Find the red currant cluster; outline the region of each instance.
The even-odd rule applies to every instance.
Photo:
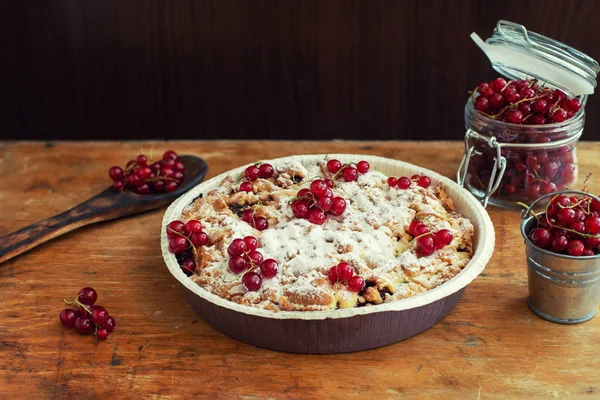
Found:
[[[142,154],[138,155],[136,159],[128,161],[124,170],[117,166],[110,167],[108,174],[113,181],[112,189],[120,191],[126,188],[142,195],[150,193],[152,190],[156,192],[165,192],[169,193],[175,191],[179,186],[184,178],[185,167],[175,152],[170,150],[164,153],[162,160],[159,162],[154,162]]]
[[[554,149],[542,150],[514,150],[502,149],[502,155],[507,159],[507,165],[500,188],[494,196],[516,201],[532,201],[545,194],[565,190],[576,181],[577,173],[576,161],[574,157],[574,147],[562,146]],[[495,163],[495,150],[487,146],[481,149],[481,154],[474,154],[469,165],[469,172],[471,176],[470,185],[483,191],[487,188]]]
[[[264,259],[261,253],[257,251],[258,243],[257,239],[251,236],[247,236],[242,239],[238,238],[232,241],[227,250],[229,257],[228,264],[229,268],[233,273],[238,274],[245,272],[242,278],[242,283],[248,291],[258,291],[262,284],[262,278],[272,278],[278,274],[278,264],[276,260],[272,259]],[[258,268],[260,273],[254,272]]]
[[[599,253],[600,237],[600,202],[585,196],[581,197],[571,196],[571,197],[561,194],[552,197],[548,203],[545,212],[538,216],[538,226],[529,232],[529,237],[536,246],[556,253],[574,256],[592,256]]]
[[[428,188],[431,184],[431,180],[428,176],[413,175],[410,179],[404,176],[399,178],[391,177],[388,178],[388,185],[391,187],[396,187],[399,189],[408,189],[413,181],[419,186],[424,188]]]
[[[328,272],[328,278],[332,285],[338,282],[342,282],[348,284],[348,289],[354,292],[361,292],[365,286],[365,282],[363,278],[357,275],[354,275],[354,270],[348,263],[342,262],[335,266],[331,267]]]
[[[243,211],[241,215],[241,219],[257,230],[262,231],[268,228],[269,226],[268,220],[262,216],[256,216],[255,210],[250,208]]]
[[[571,118],[580,110],[582,105],[577,97],[570,98],[561,90],[542,87],[538,85],[536,80],[527,80],[507,81],[502,78],[498,78],[488,83],[482,82],[473,93],[473,101],[475,109],[491,118],[515,124],[543,125],[553,123],[559,123]]]
[[[102,340],[106,339],[116,326],[114,318],[110,316],[104,307],[98,305],[94,305],[97,299],[97,293],[92,287],[85,287],[80,290],[75,300],[71,301],[63,300],[66,304],[78,306],[75,310],[68,308],[61,311],[59,316],[60,320],[63,325],[74,329],[81,334],[89,334],[95,332],[97,339]]]
[[[166,233],[169,238],[169,251],[177,255],[181,255],[189,253],[179,262],[185,274],[189,276],[195,272],[196,268],[194,257],[198,248],[207,244],[209,240],[208,235],[204,232],[201,223],[196,220],[191,220],[186,223],[176,220],[169,223],[166,229]],[[191,248],[192,254],[188,252]]]
[[[253,186],[252,182],[259,178],[267,179],[273,176],[275,171],[272,165],[267,163],[261,163],[247,167],[244,173],[245,177],[248,181],[241,183],[239,190],[247,192],[253,192]]]
[[[432,232],[428,226],[418,219],[411,222],[408,230],[410,234],[414,236],[416,240],[416,251],[419,256],[430,256],[435,250],[443,248],[451,243],[453,239],[452,233],[447,229],[442,229],[435,232]]]
[[[333,159],[328,161],[326,166],[329,173],[332,174],[332,179],[336,180],[335,179],[341,176],[345,182],[357,181],[359,174],[364,174],[369,171],[370,167],[369,163],[366,161],[359,161],[355,166],[354,163],[342,164],[339,160]]]
[[[334,196],[331,188],[335,185],[331,179],[320,180],[322,179],[317,179],[312,181],[309,188],[301,189],[297,194],[296,199],[292,201],[292,210],[293,214],[296,218],[305,219],[314,224],[321,225],[325,222],[327,213],[336,216],[342,215],[346,208],[346,202],[342,197]]]

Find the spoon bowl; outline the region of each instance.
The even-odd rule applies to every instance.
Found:
[[[181,184],[175,191],[168,193],[152,193],[141,195],[127,190],[123,191],[115,191],[111,187],[86,201],[62,213],[24,228],[0,238],[0,263],[6,261],[56,237],[81,227],[95,223],[137,214],[167,205],[198,184],[204,179],[208,169],[207,163],[201,158],[189,155],[179,156],[180,161],[185,165],[186,171],[184,179]]]

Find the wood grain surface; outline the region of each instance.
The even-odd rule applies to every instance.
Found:
[[[402,342],[369,351],[338,355],[295,355],[260,349],[230,339],[201,321],[186,304],[182,291],[166,269],[159,250],[159,228],[164,208],[138,216],[89,226],[63,236],[0,265],[0,385],[3,398],[265,398],[390,398],[404,396],[411,398],[546,398],[559,397],[598,398],[600,394],[600,317],[576,326],[557,325],[537,318],[526,306],[527,286],[523,239],[519,235],[518,212],[489,208],[496,229],[497,243],[495,254],[483,274],[468,286],[464,296],[449,316],[425,332]],[[169,148],[203,157],[209,163],[209,177],[254,160],[295,154],[344,152],[386,156],[424,166],[453,178],[463,150],[461,142],[218,142],[55,143],[0,143],[0,235],[60,212],[92,196],[108,185],[107,169],[114,164],[122,164],[142,149],[161,152]],[[96,344],[91,336],[81,336],[61,326],[57,316],[63,307],[62,298],[72,299],[80,288],[89,284],[99,291],[99,301],[116,318],[117,328],[106,341]],[[599,143],[584,143],[579,146],[581,180],[587,171],[600,177]],[[597,193],[600,188],[597,178],[590,188]]]
[[[461,139],[463,135],[463,109],[469,91],[482,81],[497,77],[484,53],[468,38],[472,31],[487,39],[499,19],[507,19],[574,47],[596,59],[600,59],[600,0],[285,0],[129,0],[0,1],[0,127],[0,139],[219,139],[312,139]],[[597,94],[587,103],[588,123],[584,139],[600,141],[600,101]]]

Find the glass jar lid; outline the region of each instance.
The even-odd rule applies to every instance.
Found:
[[[600,66],[594,59],[575,49],[557,41],[527,30],[523,25],[504,20],[500,20],[497,24],[491,37],[484,42],[475,32],[470,35],[473,40],[489,58],[495,70],[510,79],[518,79],[535,78],[551,86],[562,90],[570,96],[579,96],[593,94],[597,84],[596,79],[597,75],[600,71]]]

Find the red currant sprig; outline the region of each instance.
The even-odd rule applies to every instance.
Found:
[[[62,300],[69,305],[77,306],[76,310],[69,308],[62,310],[59,315],[59,319],[63,325],[74,329],[81,334],[88,334],[95,332],[97,340],[105,340],[114,329],[116,325],[114,318],[110,316],[105,308],[98,305],[94,305],[97,299],[97,293],[92,287],[85,287],[80,290],[77,297],[72,301]]]
[[[414,240],[416,240],[416,253],[420,256],[430,256],[435,250],[443,248],[451,243],[453,239],[452,233],[447,229],[442,229],[435,232],[431,232],[429,227],[419,220],[415,220],[411,222],[408,230],[410,234],[414,236]]]
[[[334,196],[332,189],[334,185],[333,180],[329,179],[322,180],[317,179],[311,182],[310,188],[301,189],[297,194],[296,198],[291,204],[293,213],[296,218],[305,219],[314,224],[321,225],[326,221],[326,214],[337,216],[341,215],[346,209],[346,202],[342,197]]]
[[[427,176],[413,175],[410,179],[404,176],[397,178],[393,177],[389,177],[387,182],[390,187],[394,187],[405,190],[409,188],[414,181],[418,186],[425,188],[429,187],[431,183],[431,179]]]
[[[278,271],[278,264],[276,260],[272,259],[264,259],[261,253],[257,251],[258,241],[254,236],[247,236],[242,239],[240,238],[234,239],[228,247],[227,251],[229,256],[228,267],[233,273],[238,274],[245,272],[242,278],[242,283],[248,291],[258,291],[262,284],[262,278],[271,278],[277,275]],[[255,271],[258,266],[260,274]]]
[[[196,271],[196,257],[198,248],[207,244],[209,240],[208,235],[203,230],[202,224],[196,220],[191,220],[186,223],[177,220],[171,222],[167,225],[166,232],[169,239],[169,251],[177,255],[183,254],[190,249],[193,254],[193,258],[187,257],[179,261],[180,265],[186,275],[190,276]]]
[[[260,163],[247,167],[244,172],[244,176],[247,181],[242,183],[240,186],[239,191],[243,191],[247,192],[252,193],[254,189],[252,182],[259,178],[264,179],[268,179],[274,175],[275,171],[272,165],[267,163]]]
[[[552,196],[541,216],[536,215],[538,223],[536,228],[529,232],[529,237],[536,246],[560,254],[567,254],[573,256],[592,256],[600,253],[600,202],[592,198],[584,196],[580,197],[575,196],[567,197],[563,194]]]
[[[328,278],[331,284],[336,284],[334,283],[340,282],[344,283],[348,285],[348,289],[357,293],[363,290],[365,283],[364,279],[358,275],[354,275],[354,270],[348,263],[342,262],[335,266],[331,267],[328,272]]]
[[[268,228],[269,226],[268,220],[262,216],[256,216],[254,209],[250,208],[243,211],[241,215],[241,219],[257,230],[262,231]]]
[[[340,174],[344,181],[347,182],[357,181],[359,174],[364,174],[368,172],[370,168],[369,162],[365,161],[360,161],[355,165],[354,163],[342,164],[339,160],[333,159],[328,161],[326,166],[329,173],[332,174],[332,179],[335,180]]]
[[[537,80],[532,79],[528,80],[507,81],[501,77],[492,81],[480,83],[472,93],[472,99],[475,110],[491,118],[515,124],[526,124],[539,125],[562,122],[574,116],[582,107],[581,101],[576,97],[569,98],[565,93],[558,89],[547,88],[537,84]]]
[[[165,152],[161,161],[157,162],[150,160],[143,154],[138,155],[136,159],[128,162],[124,170],[118,166],[114,166],[109,169],[108,173],[113,182],[112,189],[119,191],[128,189],[142,195],[148,194],[152,191],[157,192],[165,192],[169,193],[175,191],[184,179],[185,167],[175,152],[171,150]]]

